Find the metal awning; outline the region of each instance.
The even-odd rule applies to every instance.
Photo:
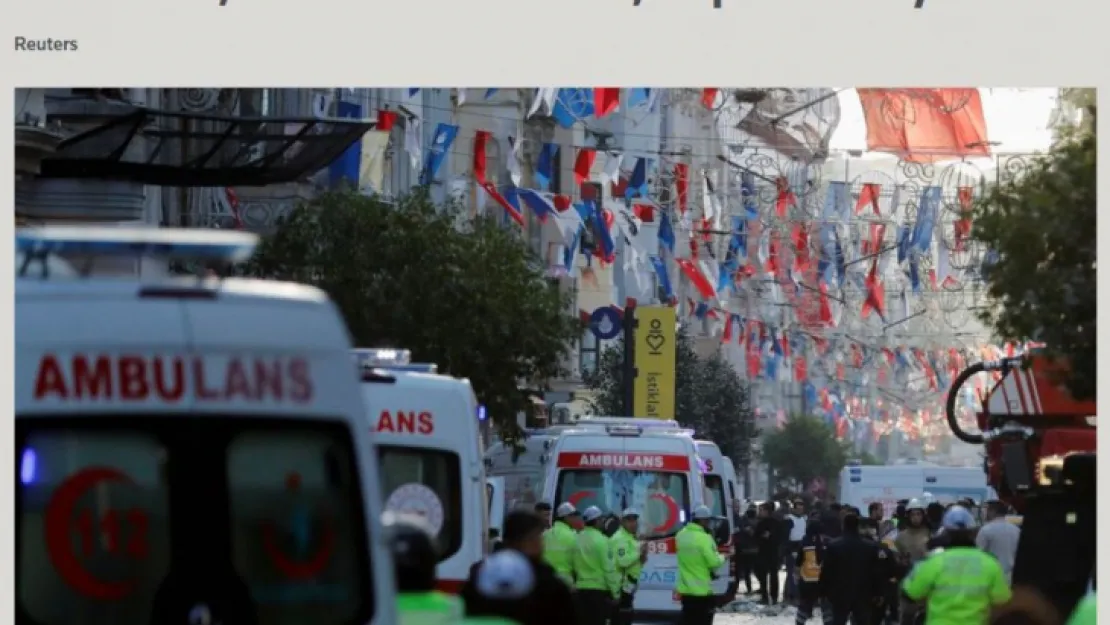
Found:
[[[62,141],[54,154],[42,161],[40,177],[124,180],[151,185],[185,187],[260,186],[301,180],[329,165],[376,124],[372,121],[332,118],[237,117],[135,108],[126,111],[93,128],[81,132]],[[51,115],[51,121],[66,122],[67,114]]]

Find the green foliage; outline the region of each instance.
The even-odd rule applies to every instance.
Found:
[[[775,471],[777,475],[791,481],[803,490],[816,478],[835,479],[848,460],[848,449],[836,439],[834,428],[819,417],[807,415],[793,415],[785,422],[784,428],[765,434],[762,447],[762,457]]]
[[[723,454],[731,458],[739,468],[751,454],[750,440],[759,434],[753,426],[753,415],[748,402],[748,394],[731,365],[719,355],[715,354],[709,358],[699,358],[688,335],[681,331],[676,334],[676,420],[683,425],[694,429],[698,437],[718,444]],[[601,353],[596,371],[592,374],[584,376],[585,385],[595,393],[591,408],[596,414],[611,415],[623,415],[623,380],[623,342],[619,339]]]
[[[990,189],[975,209],[972,236],[998,255],[983,269],[992,305],[981,310],[980,317],[1004,340],[1033,340],[1046,342],[1048,357],[1068,359],[1071,372],[1063,381],[1078,400],[1095,398],[1096,349],[1096,134],[1081,127],[1065,130],[1064,135],[1044,158],[1036,160],[1021,177]],[[1093,129],[1094,107],[1088,109]]]
[[[461,219],[456,207],[436,207],[423,192],[390,203],[377,198],[344,192],[327,194],[295,210],[267,237],[246,269],[249,275],[314,284],[326,291],[340,309],[356,346],[410,348],[414,361],[435,362],[443,372],[470,380],[478,397],[499,425],[511,424],[526,404],[519,385],[539,385],[563,373],[561,365],[583,329],[580,320],[568,314],[569,298],[544,278],[538,258],[515,232],[489,219]]]

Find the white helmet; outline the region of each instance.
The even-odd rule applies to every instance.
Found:
[[[907,504],[905,509],[908,512],[912,510],[919,510],[924,511],[926,506],[922,500],[917,498],[915,498],[910,500]]]

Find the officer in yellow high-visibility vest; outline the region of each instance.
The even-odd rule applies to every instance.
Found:
[[[615,596],[618,602],[613,625],[633,625],[633,600],[643,566],[647,559],[647,544],[638,540],[638,529],[639,511],[629,508],[621,514],[621,525],[609,540],[614,562],[615,583],[613,584]]]
[[[709,531],[709,526],[712,519],[711,509],[704,505],[699,505],[693,510],[692,519],[676,536],[676,546],[678,569],[678,576],[675,590],[681,601],[680,625],[712,625],[715,605],[712,583],[717,569],[725,563],[725,558],[718,551],[716,543]]]
[[[573,526],[580,518],[579,514],[574,505],[568,502],[564,502],[558,506],[552,526],[543,533],[544,545],[543,558],[555,571],[558,576],[573,590],[575,581],[573,572],[572,557],[577,547],[577,532]]]
[[[577,535],[577,548],[572,559],[579,613],[579,625],[605,625],[612,612],[616,587],[613,560],[608,539],[601,530],[603,514],[597,506],[590,506],[581,514],[586,527]]]

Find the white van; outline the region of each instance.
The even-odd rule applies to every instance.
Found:
[[[969,497],[979,503],[994,496],[988,485],[982,468],[968,467],[945,467],[921,464],[888,465],[880,466],[855,464],[842,469],[840,477],[840,501],[865,511],[872,502],[881,502],[886,516],[892,515],[899,500],[923,497],[925,493],[930,493],[935,501],[944,504],[956,501],[961,498]]]
[[[320,290],[302,285],[234,279],[173,278],[157,280],[43,275],[38,260],[50,254],[237,262],[249,256],[257,239],[243,233],[203,230],[59,228],[17,230],[15,247],[31,261],[19,268],[15,288],[15,431],[19,468],[16,483],[16,553],[17,620],[44,625],[66,625],[102,621],[126,625],[166,622],[351,625],[396,623],[395,588],[390,557],[379,541],[381,504],[376,456],[371,448],[346,328],[335,307]]]
[[[704,498],[714,516],[726,518],[728,522],[730,540],[727,544],[720,547],[720,551],[727,559],[713,583],[714,593],[723,603],[730,588],[734,575],[732,564],[733,547],[731,538],[736,530],[734,523],[736,520],[732,514],[734,490],[730,490],[730,481],[734,482],[735,478],[729,479],[731,462],[726,463],[726,458],[716,443],[705,440],[695,440],[697,453],[703,464]]]
[[[356,349],[353,353],[362,373],[362,392],[380,465],[385,509],[421,514],[438,534],[441,560],[437,568],[439,589],[446,592],[458,592],[468,577],[470,567],[484,556],[488,548],[489,508],[483,497],[478,496],[487,486],[482,460],[482,443],[479,430],[479,405],[469,381],[435,373],[435,365],[411,363],[408,350]]]
[[[604,513],[617,517],[625,509],[631,507],[640,511],[640,537],[648,543],[648,556],[634,600],[634,610],[639,613],[675,614],[681,607],[674,591],[677,578],[675,535],[687,522],[694,507],[705,503],[703,482],[692,432],[683,429],[674,421],[612,417],[582,417],[574,428],[562,432],[552,448],[544,490],[544,500],[556,505],[568,501],[581,510],[589,506],[598,506]]]

